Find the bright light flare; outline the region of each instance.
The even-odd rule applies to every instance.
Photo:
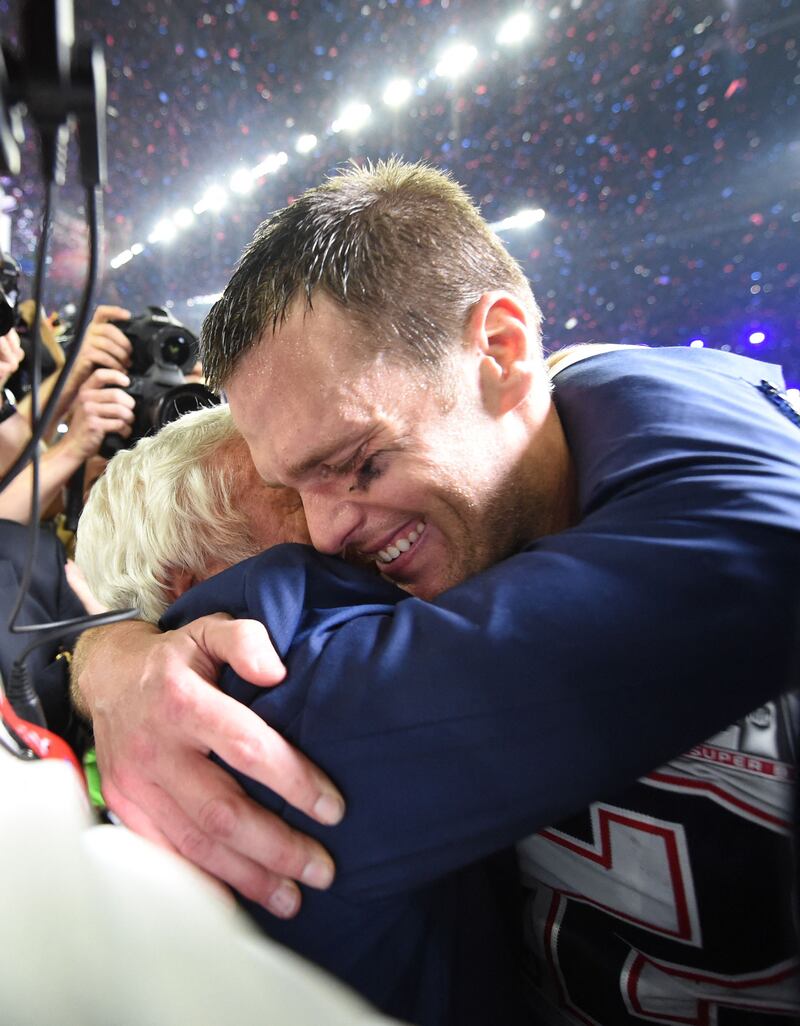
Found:
[[[766,339],[766,334],[762,331],[753,331],[749,336],[748,342],[753,345],[759,345],[763,343]]]
[[[181,208],[175,212],[172,219],[175,225],[179,228],[184,229],[189,227],[195,221],[195,216],[192,210],[188,208]]]
[[[530,34],[532,27],[532,17],[526,12],[518,12],[505,20],[500,27],[496,35],[496,42],[501,45],[514,45],[520,42]]]
[[[382,98],[384,103],[390,107],[396,108],[401,106],[409,100],[413,91],[413,86],[410,80],[406,79],[398,78],[389,82],[384,90]]]
[[[371,108],[368,104],[360,102],[355,102],[346,106],[338,118],[331,126],[333,132],[337,133],[343,131],[352,133],[356,132],[364,126],[369,120],[371,116]]]
[[[148,238],[148,242],[152,244],[163,242],[169,242],[173,240],[177,233],[177,229],[172,220],[165,218],[158,222],[153,231]]]
[[[699,338],[694,338],[696,339],[691,340],[689,344],[690,348],[704,348],[705,343],[703,339]]]
[[[229,184],[230,190],[237,194],[246,194],[252,190],[254,182],[254,177],[251,171],[245,168],[239,168],[231,177]]]
[[[266,157],[253,169],[251,173],[254,179],[267,174],[275,173],[288,162],[288,157],[286,153],[282,151],[278,153],[271,154]]]
[[[216,185],[208,188],[200,201],[194,205],[193,210],[195,214],[200,214],[208,210],[213,212],[217,212],[224,208],[227,201],[227,190],[222,186]]]
[[[540,208],[523,209],[516,214],[490,225],[495,232],[499,232],[507,230],[524,229],[532,226],[542,221],[546,215],[544,210]]]
[[[186,305],[190,307],[196,306],[209,306],[211,305],[221,298],[222,294],[221,292],[210,294],[205,294],[191,297],[186,300]]]
[[[477,57],[477,49],[469,43],[459,43],[452,46],[443,52],[435,69],[437,76],[448,78],[456,78],[463,74],[471,65]]]
[[[145,247],[142,243],[135,243],[130,247],[130,251],[133,256],[137,256],[143,252]]]
[[[133,259],[134,253],[129,249],[123,251],[109,261],[112,269],[117,269]]]
[[[309,133],[305,133],[298,138],[295,145],[296,151],[301,154],[306,154],[312,151],[317,145],[318,141],[316,135]]]

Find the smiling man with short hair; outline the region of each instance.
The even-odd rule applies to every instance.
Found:
[[[477,845],[500,811],[517,813],[515,838],[586,810],[586,821],[559,848],[585,857],[578,881],[574,857],[536,886],[530,924],[562,1012],[614,1025],[658,1014],[691,1014],[696,992],[684,980],[714,980],[713,1001],[747,1007],[751,998],[772,1017],[797,1010],[794,926],[782,919],[773,946],[703,946],[721,903],[694,904],[714,880],[705,859],[703,887],[691,877],[693,854],[708,839],[703,807],[667,815],[647,809],[665,782],[651,780],[638,804],[630,854],[647,823],[679,853],[683,917],[677,924],[636,915],[637,887],[668,897],[677,878],[628,864],[619,879],[595,868],[621,865],[601,831],[627,814],[612,801],[641,777],[788,688],[796,640],[800,551],[800,438],[783,402],[780,370],[723,353],[688,349],[596,348],[564,358],[552,378],[541,355],[538,312],[524,277],[459,187],[433,169],[394,162],[338,174],[262,224],[203,330],[204,366],[214,386],[224,388],[258,470],[267,483],[298,488],[316,548],[366,558],[414,597],[341,629],[305,669],[353,715],[385,695],[402,700],[412,684],[426,700],[413,706],[425,748],[415,786],[431,801],[430,834],[444,850],[456,842]],[[216,608],[202,585],[182,609],[187,625],[160,638],[140,625],[125,625],[84,646],[80,684],[105,750],[112,801],[130,821],[186,850],[202,865],[279,914],[295,913],[300,897],[288,877],[322,883],[299,839],[286,836],[200,764],[210,748],[258,787],[270,788],[319,821],[334,823],[343,811],[335,788],[263,727],[243,718],[206,686],[216,659],[256,685],[273,683],[282,676],[266,637],[251,622],[193,619]],[[612,917],[593,938],[599,994],[587,994],[592,974],[565,957],[581,941],[566,908],[574,897]],[[260,618],[281,633],[304,610],[303,572],[295,590],[259,591]],[[670,793],[716,802],[703,761],[680,774]],[[786,876],[787,798],[781,793],[782,871]],[[103,672],[113,650],[119,667],[113,684]],[[613,807],[593,819],[600,798]],[[345,793],[358,802],[358,780]]]

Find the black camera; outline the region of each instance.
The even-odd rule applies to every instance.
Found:
[[[18,324],[18,298],[20,267],[16,260],[0,251],[0,336],[4,336]]]
[[[130,447],[140,438],[155,433],[166,424],[189,412],[218,404],[220,399],[204,385],[186,381],[185,375],[192,370],[198,360],[198,345],[196,337],[166,310],[155,306],[148,306],[148,313],[123,321],[112,321],[126,336],[132,344],[131,364],[128,373],[131,383],[125,390],[135,399],[134,420],[131,434],[127,439],[116,433],[107,434],[99,453],[108,459],[121,449]]]

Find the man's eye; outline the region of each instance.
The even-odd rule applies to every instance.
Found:
[[[366,490],[371,482],[378,478],[382,472],[377,463],[377,458],[378,454],[373,454],[365,459],[355,470],[355,484],[350,487],[349,491]]]

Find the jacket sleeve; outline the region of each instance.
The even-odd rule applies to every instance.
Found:
[[[791,684],[789,676],[796,635],[800,547],[797,532],[701,518],[653,518],[645,531],[634,494],[610,517],[591,515],[578,527],[542,541],[429,603],[385,593],[359,572],[294,545],[268,554],[270,572],[251,570],[244,591],[249,612],[266,622],[289,667],[288,683],[266,692],[229,679],[230,688],[331,774],[348,799],[348,816],[334,831],[317,826],[257,785],[248,784],[251,794],[330,847],[339,867],[336,888],[343,897],[379,897],[425,882],[501,848],[602,798],[735,720]]]

